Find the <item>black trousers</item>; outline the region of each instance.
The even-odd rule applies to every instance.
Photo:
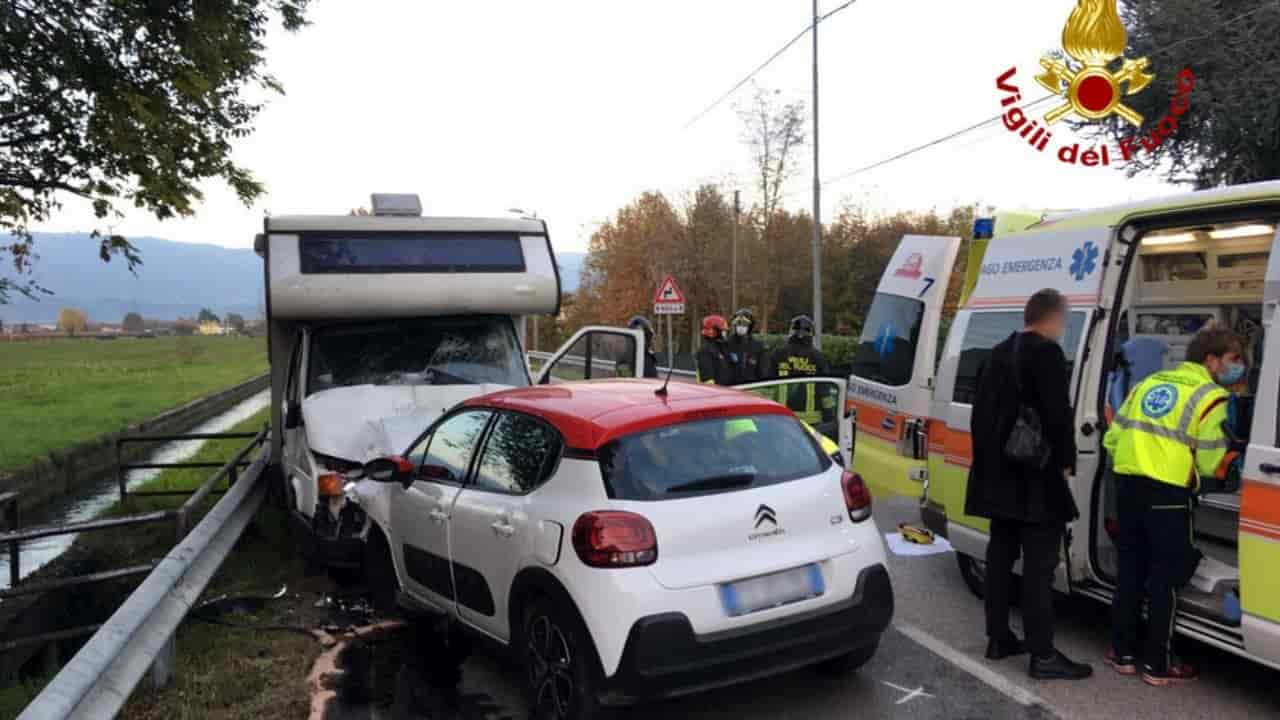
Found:
[[[1010,600],[1013,589],[1013,568],[1020,555],[1023,559],[1021,598],[1027,649],[1033,656],[1046,657],[1054,652],[1053,580],[1064,530],[1063,523],[1031,524],[1008,520],[993,519],[987,553],[987,569],[985,595],[987,634],[994,639],[1008,636],[1011,632],[1009,625]]]
[[[1169,666],[1178,589],[1187,584],[1202,557],[1193,540],[1192,496],[1189,490],[1144,477],[1117,474],[1115,486],[1117,499],[1118,533],[1116,541],[1118,556],[1117,592],[1113,604],[1113,648],[1117,655],[1137,655],[1143,594],[1149,598],[1146,638],[1141,660],[1155,671],[1165,671]]]

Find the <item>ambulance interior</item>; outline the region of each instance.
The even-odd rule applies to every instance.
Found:
[[[1249,368],[1244,381],[1230,388],[1228,428],[1233,450],[1244,452],[1251,427],[1253,401],[1258,388],[1263,342],[1262,305],[1265,273],[1276,230],[1276,218],[1258,219],[1153,231],[1143,236],[1135,263],[1130,269],[1113,347],[1116,352],[1106,390],[1105,408],[1109,417],[1131,387],[1152,372],[1174,367],[1184,360],[1192,335],[1210,323],[1226,324],[1244,338],[1244,358]],[[1240,484],[1230,482],[1224,487],[1206,486],[1195,512],[1195,542],[1205,557],[1190,585],[1180,596],[1180,609],[1234,626],[1240,623],[1238,555],[1237,545],[1240,505]],[[1097,568],[1109,579],[1116,576],[1114,479],[1108,470],[1101,479],[1099,502],[1095,503]]]

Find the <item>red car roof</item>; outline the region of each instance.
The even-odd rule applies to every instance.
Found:
[[[665,396],[654,394],[663,382],[650,379],[622,379],[573,382],[513,389],[476,397],[465,401],[465,405],[508,409],[540,417],[555,426],[564,437],[568,448],[594,450],[616,438],[659,427],[707,417],[773,414],[792,414],[785,406],[745,392],[715,386],[672,381]]]

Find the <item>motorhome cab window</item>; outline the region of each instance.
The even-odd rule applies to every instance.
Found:
[[[1128,287],[1119,288],[1122,306],[1111,347],[1123,352],[1124,340],[1139,340],[1163,353],[1163,368],[1172,368],[1184,361],[1191,338],[1207,324],[1228,325],[1243,339],[1245,360],[1250,370],[1243,382],[1231,388],[1228,432],[1235,450],[1244,451],[1248,445],[1254,403],[1262,361],[1263,333],[1262,306],[1265,274],[1276,232],[1275,218],[1203,224],[1148,233],[1141,238]],[[1195,516],[1195,542],[1205,557],[1189,587],[1178,595],[1182,609],[1227,625],[1239,625],[1238,601],[1240,586],[1238,541],[1240,510],[1240,487],[1214,487],[1202,494]],[[1098,562],[1102,573],[1114,578],[1117,569],[1114,540],[1107,528],[1115,527],[1114,479],[1109,472],[1103,475],[1096,542]]]
[[[890,386],[903,386],[910,382],[914,364],[915,354],[925,308],[924,301],[885,293],[877,293],[867,317],[853,361],[852,374],[864,379]]]
[[[982,366],[994,346],[1008,338],[1011,333],[1021,330],[1024,326],[1023,311],[992,311],[972,312],[961,345],[953,396],[954,403],[973,404],[977,390],[978,379]],[[1075,358],[1085,321],[1085,312],[1074,311],[1069,314],[1066,330],[1061,345],[1068,361],[1068,377],[1073,377]]]
[[[300,268],[303,274],[338,273],[422,273],[455,272],[484,273],[522,272],[526,269],[519,236],[514,233],[463,232],[393,233],[382,232],[365,234],[328,233],[303,235],[299,242]]]
[[[313,331],[308,368],[307,396],[336,387],[363,385],[457,385],[489,383],[516,386],[530,384],[512,324],[508,318],[489,316],[461,316],[412,319],[398,319],[324,327]]]

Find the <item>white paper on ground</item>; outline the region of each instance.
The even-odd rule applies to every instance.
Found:
[[[925,556],[952,552],[953,548],[947,539],[936,535],[933,543],[928,545],[911,543],[903,539],[899,532],[885,533],[885,539],[890,551],[899,556]]]

